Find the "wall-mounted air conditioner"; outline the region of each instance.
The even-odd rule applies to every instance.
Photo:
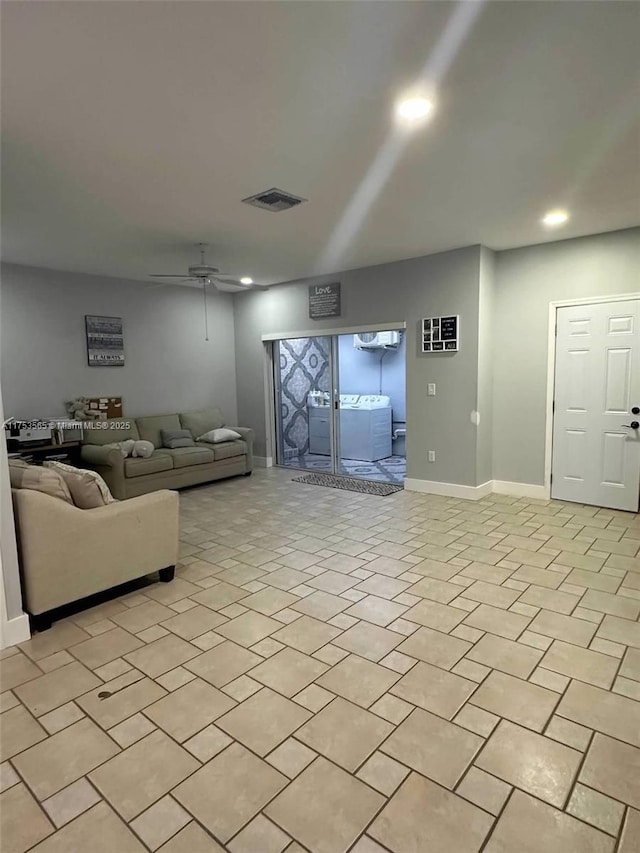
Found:
[[[368,350],[383,349],[397,349],[400,341],[400,333],[397,331],[385,331],[383,332],[365,332],[354,335],[354,347],[358,349]]]

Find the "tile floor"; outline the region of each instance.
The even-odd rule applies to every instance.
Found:
[[[376,481],[402,484],[406,475],[406,457],[396,455],[372,462],[346,459],[340,459],[340,473],[347,476]],[[311,454],[303,454],[287,459],[282,463],[284,467],[314,471],[331,472],[332,468],[331,458],[325,455]]]
[[[144,850],[166,853],[345,853],[638,853],[640,840],[640,524],[638,516],[577,505],[493,496],[474,503],[406,492],[383,498],[291,483],[292,472],[277,469],[181,493],[181,562],[173,584],[154,584],[55,624],[54,628],[3,654],[0,730],[1,845],[3,853],[137,853]]]

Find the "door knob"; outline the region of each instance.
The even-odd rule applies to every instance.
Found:
[[[640,429],[640,422],[638,421],[633,421],[629,424],[622,425],[623,427],[630,428],[636,430]]]
[[[640,414],[640,407],[638,406],[633,406],[631,410],[631,413],[635,415],[636,415]]]

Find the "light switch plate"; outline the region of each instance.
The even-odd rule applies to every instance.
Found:
[[[436,384],[434,383],[428,383],[427,390],[427,395],[430,396],[436,396]]]

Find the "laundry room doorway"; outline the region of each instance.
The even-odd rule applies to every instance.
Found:
[[[404,329],[388,329],[324,335],[312,335],[273,339],[273,371],[276,464],[288,468],[325,472],[381,482],[402,484],[406,473],[406,345]]]

